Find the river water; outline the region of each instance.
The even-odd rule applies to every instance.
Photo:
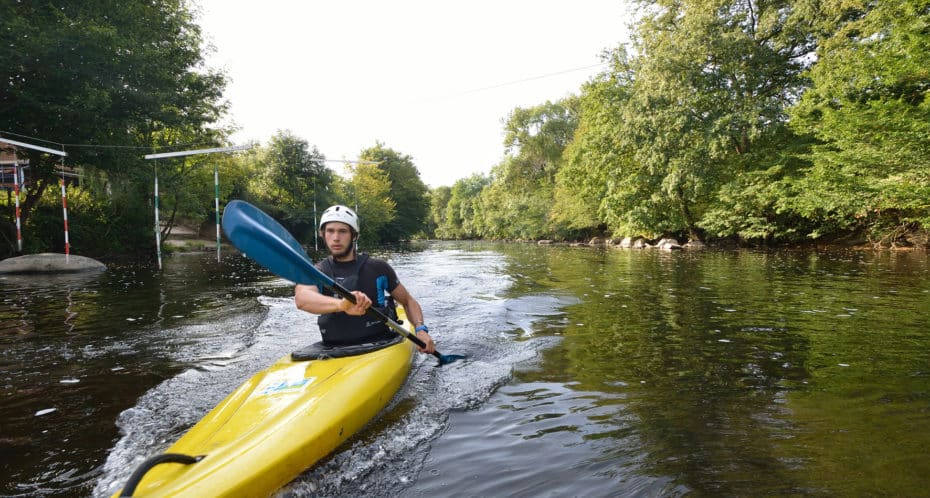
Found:
[[[467,354],[469,360],[434,369],[432,357],[419,356],[408,383],[381,418],[281,491],[276,496],[571,496],[926,495],[930,485],[930,331],[930,262],[926,253],[709,251],[688,253],[481,243],[433,243],[373,254],[389,259],[423,307],[441,353]],[[113,265],[102,275],[62,277],[0,277],[0,495],[38,497],[107,496],[118,489],[139,462],[162,451],[243,380],[290,351],[319,339],[314,318],[293,308],[292,287],[238,255],[173,254],[159,273],[148,264]]]

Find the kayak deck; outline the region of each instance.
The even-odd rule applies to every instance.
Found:
[[[410,370],[414,348],[410,341],[402,340],[381,349],[360,355],[296,361],[289,354],[248,380],[221,402],[165,452],[201,458],[193,464],[162,463],[145,474],[132,496],[147,497],[190,496],[268,496],[328,454],[363,427],[388,404],[404,382]]]

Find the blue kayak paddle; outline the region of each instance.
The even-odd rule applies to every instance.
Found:
[[[292,282],[307,285],[319,285],[355,304],[355,296],[347,289],[316,268],[299,243],[287,230],[271,217],[250,203],[239,200],[233,200],[225,207],[222,218],[222,226],[225,234],[234,245],[247,256],[273,273]],[[426,344],[405,328],[377,309],[369,308],[367,314],[382,321],[394,331],[423,349]],[[432,353],[439,361],[439,367],[466,357],[460,355],[442,355],[437,351]]]

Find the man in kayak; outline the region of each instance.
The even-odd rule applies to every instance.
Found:
[[[418,349],[425,353],[434,353],[435,345],[424,322],[422,309],[419,304],[400,282],[393,268],[386,261],[356,253],[355,244],[359,234],[358,217],[354,211],[343,205],[333,205],[323,212],[320,220],[319,231],[331,256],[317,263],[316,267],[352,292],[356,300],[355,304],[315,285],[297,285],[295,291],[295,302],[299,309],[319,315],[318,321],[324,344],[330,346],[358,344],[392,338],[395,333],[379,320],[365,315],[367,309],[374,305],[387,316],[394,316],[394,301],[402,305],[408,318],[415,326],[416,335],[427,347]]]

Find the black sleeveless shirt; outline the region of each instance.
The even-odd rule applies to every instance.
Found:
[[[363,253],[358,255],[353,262],[339,262],[330,257],[319,262],[316,266],[325,274],[350,291],[358,290],[364,292],[372,301],[372,307],[376,308],[389,317],[395,318],[394,301],[384,294],[393,291],[400,283],[393,268],[386,262]],[[331,346],[339,346],[378,341],[392,338],[394,334],[389,327],[376,317],[366,315],[354,316],[341,312],[322,314],[317,318],[324,345]],[[335,295],[329,289],[320,288],[321,293],[330,296]]]

